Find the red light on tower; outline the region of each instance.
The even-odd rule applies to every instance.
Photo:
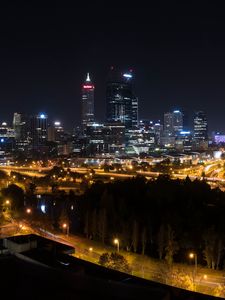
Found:
[[[83,88],[86,89],[94,89],[94,85],[83,85]]]

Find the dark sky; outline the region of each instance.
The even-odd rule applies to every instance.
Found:
[[[9,1],[0,7],[0,91],[1,107],[0,120],[11,121],[13,112],[18,111],[29,113],[45,112],[53,119],[60,119],[68,130],[80,121],[80,88],[86,72],[90,72],[96,87],[96,118],[100,121],[104,120],[105,106],[105,83],[110,66],[121,68],[132,68],[135,73],[135,92],[139,99],[139,114],[140,118],[162,119],[163,112],[172,109],[184,109],[191,115],[196,110],[205,110],[208,115],[210,130],[225,130],[224,116],[225,112],[225,6],[224,1],[135,1],[135,3],[123,1],[82,1],[82,5],[76,0],[56,2],[40,1],[20,1],[16,4]]]

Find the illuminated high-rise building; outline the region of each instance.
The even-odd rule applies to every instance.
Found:
[[[16,141],[27,141],[28,137],[28,134],[29,120],[28,116],[24,114],[15,112],[13,116],[13,128],[15,132],[15,137]]]
[[[82,124],[83,130],[85,129],[87,125],[90,125],[94,123],[94,85],[91,81],[89,74],[90,73],[88,73],[85,81],[82,86]]]
[[[194,118],[194,140],[197,141],[204,141],[208,140],[208,123],[207,118],[205,112],[201,111],[199,111],[195,113]]]
[[[64,137],[64,127],[63,129],[62,125],[60,121],[56,121],[48,127],[48,141],[55,142],[59,142],[63,141]]]
[[[164,114],[164,131],[166,135],[171,136],[175,136],[180,133],[179,132],[183,130],[183,114],[182,112],[178,110],[174,110],[173,112],[168,112]]]
[[[106,116],[107,122],[111,123],[116,122],[120,122],[125,125],[126,129],[132,128],[138,125],[138,101],[137,97],[133,94],[132,79],[133,76],[132,71],[120,74],[114,73],[111,77],[107,84],[106,95]]]
[[[40,114],[33,116],[30,119],[30,136],[33,147],[36,147],[45,145],[47,141],[47,137],[48,121],[48,117],[46,114],[40,113]]]

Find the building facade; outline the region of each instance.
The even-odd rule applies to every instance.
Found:
[[[94,85],[91,81],[89,74],[90,73],[88,73],[85,81],[82,86],[82,117],[81,115],[82,127],[84,131],[86,127],[86,126],[90,125],[94,123],[94,89],[95,89]]]
[[[132,80],[133,76],[132,72],[128,72],[130,73],[125,73],[121,74],[117,73],[116,76],[111,77],[107,84],[106,93],[106,118],[108,123],[118,122],[122,123],[125,127],[127,129],[133,128],[138,125],[138,101],[137,97],[133,94]]]

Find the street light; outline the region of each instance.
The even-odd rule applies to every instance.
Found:
[[[69,226],[66,222],[65,224],[64,222],[63,227],[65,230],[66,228],[66,233],[68,237],[69,235]]]
[[[197,275],[197,254],[195,253],[190,253],[189,256],[192,260],[194,257],[195,261],[195,271]]]
[[[118,245],[117,246],[117,250],[119,253],[119,239],[115,238],[117,239],[114,239],[114,244]]]
[[[5,203],[7,207],[11,210],[11,204],[10,200],[6,200]]]
[[[27,214],[30,214],[31,213],[31,209],[29,208],[27,208],[26,211]]]

